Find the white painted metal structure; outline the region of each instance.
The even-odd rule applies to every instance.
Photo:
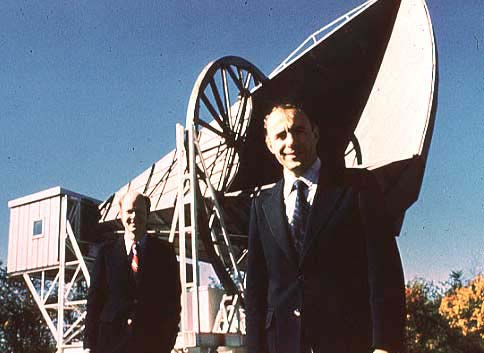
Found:
[[[358,165],[355,151],[348,148],[346,156],[346,166],[368,168],[374,172],[385,192],[387,208],[396,218],[401,217],[395,226],[398,234],[405,211],[417,200],[422,181],[432,135],[437,105],[437,89],[438,79],[436,46],[428,9],[424,0],[405,0],[401,2],[398,16],[373,88],[355,131],[356,139],[359,143],[361,163]]]
[[[100,201],[81,195],[59,187],[55,187],[44,191],[13,200],[8,203],[11,212],[8,261],[8,272],[11,276],[22,275],[45,321],[57,343],[57,352],[62,353],[81,348],[83,335],[86,299],[84,294],[90,280],[88,265],[94,259],[84,255],[89,253],[85,239],[89,239],[89,230],[82,226],[82,221],[86,224],[92,223],[91,217]],[[36,229],[33,222],[41,222],[40,228]],[[83,287],[84,291],[79,292],[79,287]]]
[[[424,148],[428,128],[431,123],[433,102],[436,79],[436,56],[434,38],[427,8],[422,0],[404,0],[401,4],[392,35],[388,44],[378,75],[364,111],[355,132],[360,145],[363,162],[360,166],[374,168],[401,160],[410,159],[417,155],[421,156],[427,152]],[[346,156],[346,166],[357,166],[354,154]]]

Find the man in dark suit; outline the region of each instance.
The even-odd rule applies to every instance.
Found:
[[[136,192],[130,191],[120,199],[121,218],[125,229],[124,236],[102,245],[97,256],[88,294],[84,349],[92,353],[167,353],[173,348],[177,334],[180,315],[180,283],[178,266],[173,247],[161,240],[146,234],[146,227],[150,206],[149,198]]]
[[[403,273],[396,243],[385,215],[381,193],[370,177],[359,177],[359,183],[347,181],[356,178],[345,178],[337,182],[331,179],[317,155],[319,131],[315,123],[298,107],[290,105],[275,106],[265,120],[266,144],[283,168],[284,177],[272,188],[264,191],[254,199],[251,211],[246,296],[248,353],[337,353],[400,352],[403,343],[405,301]]]

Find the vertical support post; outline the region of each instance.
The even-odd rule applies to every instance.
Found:
[[[81,215],[82,217],[81,208],[81,200],[80,198],[76,200],[76,211],[74,215],[75,219],[76,226],[75,227],[75,234],[77,234],[80,238],[81,234],[81,231],[80,233],[81,227]]]
[[[65,293],[65,278],[66,248],[67,226],[67,210],[68,204],[67,195],[64,195],[61,200],[61,211],[60,230],[59,237],[60,235],[59,250],[59,271],[58,294],[58,311],[57,334],[57,353],[64,353],[64,338],[63,340],[64,332],[64,315]]]
[[[186,240],[184,206],[184,194],[185,172],[186,159],[184,143],[184,129],[182,125],[178,124],[176,126],[176,146],[178,166],[177,175],[178,179],[177,204],[178,217],[179,239],[179,259],[181,286],[181,332],[184,333],[188,331],[187,302],[187,287],[186,264]]]
[[[45,271],[42,271],[41,274],[41,281],[40,296],[40,300],[43,301],[44,297],[44,293],[45,289],[44,291],[45,277]]]
[[[69,220],[67,220],[66,223],[66,240],[69,239],[72,249],[74,252],[78,261],[84,277],[89,288],[90,284],[90,275],[82,254],[76,239]]]
[[[198,301],[199,293],[199,275],[198,252],[198,233],[197,210],[197,189],[198,185],[197,181],[196,160],[196,149],[194,140],[195,138],[194,127],[192,123],[188,128],[189,167],[191,196],[190,211],[191,231],[192,229],[191,238],[192,264],[193,278],[192,307],[193,331],[199,334],[200,330],[199,299]]]

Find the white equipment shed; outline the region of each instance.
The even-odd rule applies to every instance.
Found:
[[[83,294],[90,281],[88,266],[93,260],[94,249],[92,225],[97,223],[97,207],[100,201],[59,187],[55,187],[37,193],[9,201],[10,219],[7,271],[10,276],[23,276],[28,287],[57,343],[57,352],[73,352],[82,348],[83,324],[86,300]]]

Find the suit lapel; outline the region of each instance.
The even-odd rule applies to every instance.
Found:
[[[144,235],[142,239],[139,242],[138,252],[139,262],[139,273],[141,273],[142,272],[148,257],[149,257],[150,249],[152,248],[149,243],[153,240],[150,236],[146,235]]]
[[[309,217],[303,247],[303,252],[299,262],[301,265],[307,253],[316,239],[322,237],[324,233],[325,235],[324,228],[334,216],[339,208],[340,204],[344,197],[345,193],[345,188],[334,185],[326,188],[324,185],[318,185],[318,189]]]
[[[112,260],[113,258],[113,267],[117,269],[116,273],[125,280],[128,281],[130,266],[126,252],[124,238],[120,236],[115,242],[113,249]]]
[[[272,235],[286,256],[293,264],[297,265],[297,258],[289,238],[283,198],[283,178],[272,188],[272,194],[263,200],[262,207]]]

